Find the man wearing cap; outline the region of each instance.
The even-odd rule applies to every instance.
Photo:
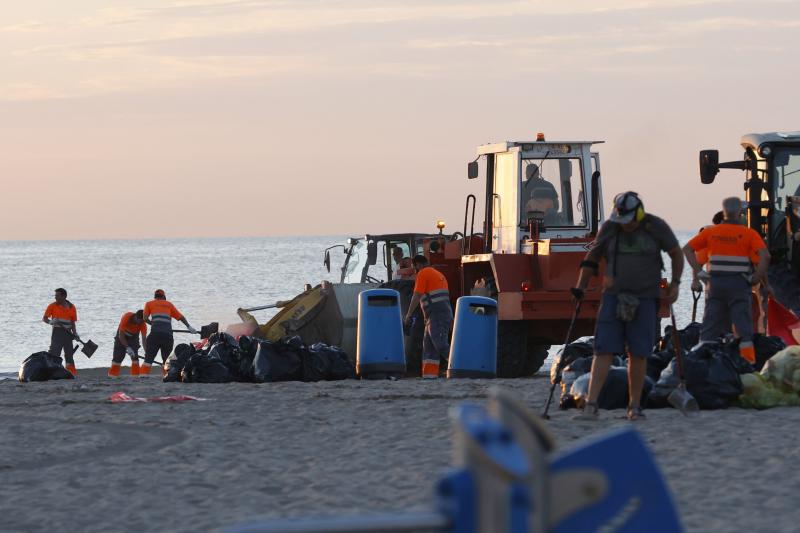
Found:
[[[738,198],[733,197],[723,200],[724,221],[720,224],[706,228],[688,242],[683,250],[696,278],[708,282],[708,290],[700,338],[701,342],[714,341],[724,333],[728,324],[733,323],[736,334],[740,340],[739,349],[740,356],[752,364],[756,362],[753,342],[752,287],[762,283],[766,287],[770,255],[762,238],[756,231],[741,224],[742,201]],[[704,248],[708,251],[709,272],[704,272],[696,253]]]
[[[614,354],[628,353],[629,402],[627,416],[631,421],[644,418],[640,403],[646,369],[646,358],[653,350],[657,330],[661,275],[663,267],[661,252],[666,251],[671,258],[672,280],[669,286],[669,301],[674,304],[678,296],[680,279],[683,271],[683,256],[677,239],[665,220],[645,212],[643,204],[637,193],[630,191],[615,196],[612,216],[602,226],[590,250],[581,265],[577,286],[571,290],[576,299],[581,300],[591,277],[598,274],[601,260],[605,261],[602,298],[597,320],[594,343],[594,353],[587,401],[583,411],[576,419],[595,419],[599,416],[597,402]]]
[[[173,348],[174,342],[172,328],[172,318],[181,321],[191,333],[198,333],[172,303],[166,300],[165,292],[159,288],[154,294],[154,299],[146,303],[143,310],[144,319],[151,325],[151,331],[146,340],[144,362],[140,369],[139,376],[145,376],[149,375],[152,364],[159,351],[161,352],[162,361],[165,362]]]

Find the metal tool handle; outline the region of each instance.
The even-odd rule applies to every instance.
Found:
[[[556,375],[551,386],[550,393],[543,412],[542,417],[548,420],[548,413],[552,400],[555,388],[560,381],[561,373],[565,365],[564,363],[565,359],[563,351],[559,360],[556,371]],[[578,299],[576,303],[575,309],[570,323],[567,332],[564,344],[564,350],[569,343],[575,323],[579,315],[583,299]]]
[[[698,291],[692,290],[693,302],[692,318],[692,322],[696,322],[696,318],[698,303],[699,300],[702,295],[702,291]]]
[[[682,354],[682,350],[680,342],[680,336],[678,332],[673,305],[670,303],[670,310],[672,329],[672,335],[673,345],[677,362],[679,377],[680,381],[684,383],[684,372]]]

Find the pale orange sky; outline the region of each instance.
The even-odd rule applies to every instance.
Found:
[[[353,0],[331,1],[185,1],[33,0],[24,4],[7,2],[0,9],[0,155],[4,200],[0,215],[0,239],[47,239],[372,233],[388,231],[432,231],[436,218],[444,218],[452,231],[462,226],[465,194],[482,192],[482,184],[466,181],[466,163],[474,158],[476,146],[487,142],[532,139],[541,130],[552,140],[599,139],[606,201],[623,189],[639,190],[647,208],[682,230],[706,224],[724,196],[742,193],[742,173],[723,171],[713,187],[699,185],[696,153],[703,148],[719,148],[723,160],[741,158],[739,139],[745,132],[800,130],[798,111],[800,10],[797,2],[668,0],[442,2]]]

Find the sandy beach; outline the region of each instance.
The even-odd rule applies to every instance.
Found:
[[[451,461],[449,407],[465,399],[482,401],[490,384],[499,384],[521,395],[531,405],[542,406],[549,386],[546,377],[516,380],[388,381],[256,384],[198,384],[162,383],[158,378],[136,379],[127,376],[112,382],[101,370],[83,371],[79,380],[23,384],[9,380],[0,382],[0,415],[4,429],[0,434],[0,531],[209,531],[259,517],[419,509],[431,504],[434,482]],[[648,411],[649,420],[637,424],[665,472],[688,531],[794,531],[800,518],[795,502],[800,480],[793,472],[800,464],[796,439],[800,409],[782,408],[760,412],[737,409],[702,413],[687,420],[674,410]],[[554,411],[550,425],[562,446],[582,437],[628,422],[616,419],[622,412],[604,412],[600,423],[571,421],[572,411]],[[140,396],[191,394],[209,401],[177,404],[112,404],[106,399],[117,390]]]

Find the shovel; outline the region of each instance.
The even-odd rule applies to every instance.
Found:
[[[672,325],[672,338],[674,347],[680,382],[678,386],[669,395],[667,399],[669,404],[675,408],[681,411],[682,414],[686,415],[690,412],[699,411],[699,406],[695,398],[686,389],[681,346],[673,307],[670,304],[670,309]]]
[[[97,351],[98,345],[91,340],[84,342],[79,337],[74,334],[68,329],[61,326],[56,326],[66,330],[71,337],[82,345],[81,352],[85,354],[89,359]],[[73,349],[77,350],[77,346]]]
[[[199,333],[202,339],[206,339],[219,331],[219,322],[213,322],[203,326],[202,326]],[[191,331],[187,330],[172,330],[173,333],[192,333]]]
[[[692,323],[696,322],[697,309],[699,300],[702,295],[702,291],[696,291],[692,290],[693,301],[692,316]]]

